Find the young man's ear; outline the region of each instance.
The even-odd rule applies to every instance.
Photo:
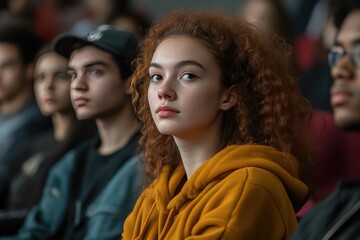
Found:
[[[237,90],[236,85],[233,85],[229,88],[224,90],[221,101],[220,105],[220,109],[225,111],[228,110],[233,107],[237,103],[238,99]]]

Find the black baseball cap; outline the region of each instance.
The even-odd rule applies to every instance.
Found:
[[[54,51],[63,56],[69,59],[75,47],[78,44],[91,45],[113,54],[121,58],[128,59],[133,59],[136,55],[138,48],[138,40],[136,36],[132,33],[115,27],[110,25],[100,25],[94,29],[89,32],[85,37],[80,37],[73,34],[65,33],[60,35],[54,40],[53,47]]]

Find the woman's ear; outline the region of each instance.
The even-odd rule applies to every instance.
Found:
[[[236,85],[233,85],[229,88],[224,90],[221,101],[220,105],[220,109],[225,111],[230,109],[231,108],[237,103],[238,99],[237,90]]]

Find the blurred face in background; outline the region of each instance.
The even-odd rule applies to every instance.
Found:
[[[106,22],[114,10],[115,5],[113,4],[114,0],[86,0],[86,6],[88,10],[90,15],[96,22],[96,24],[102,24]]]
[[[0,43],[0,102],[10,102],[18,97],[26,88],[26,84],[24,64],[23,63],[19,52],[16,46],[8,43]]]
[[[268,29],[272,30],[275,29],[275,20],[277,17],[275,11],[275,10],[272,6],[269,0],[248,0],[241,10],[242,14],[242,15],[247,21],[264,29]]]
[[[339,128],[347,130],[360,130],[360,9],[349,14],[345,19],[339,31],[334,45],[329,52],[329,57],[331,69],[331,74],[334,80],[331,92],[331,104],[333,108],[335,123]]]
[[[9,0],[7,1],[8,5],[8,9],[9,9],[11,13],[20,15],[26,12],[26,11],[30,6],[31,5],[30,0]]]
[[[69,75],[67,73],[67,59],[53,52],[49,52],[41,55],[38,59],[35,66],[34,75],[34,85],[35,95],[39,106],[44,115],[49,115],[53,114],[57,112],[62,113],[66,113],[74,110],[71,103],[70,92],[70,85],[71,83]]]

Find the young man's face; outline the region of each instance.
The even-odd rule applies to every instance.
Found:
[[[124,80],[120,76],[120,71],[111,54],[92,46],[86,46],[73,52],[69,61],[68,66],[72,81],[71,86],[71,96],[72,102],[77,114],[78,119],[99,118],[105,118],[122,110],[126,100],[126,85]]]
[[[7,43],[0,43],[0,102],[6,102],[11,101],[19,95],[22,91],[25,86],[25,75],[23,63],[22,63],[20,54],[18,50],[14,45]]]
[[[331,104],[333,108],[335,122],[338,127],[345,130],[358,129],[360,128],[360,54],[360,9],[349,14],[344,21],[340,29],[336,38],[336,42],[332,49],[339,52],[345,51],[347,54],[341,57],[337,63],[332,67],[331,74],[334,80],[331,92]]]

